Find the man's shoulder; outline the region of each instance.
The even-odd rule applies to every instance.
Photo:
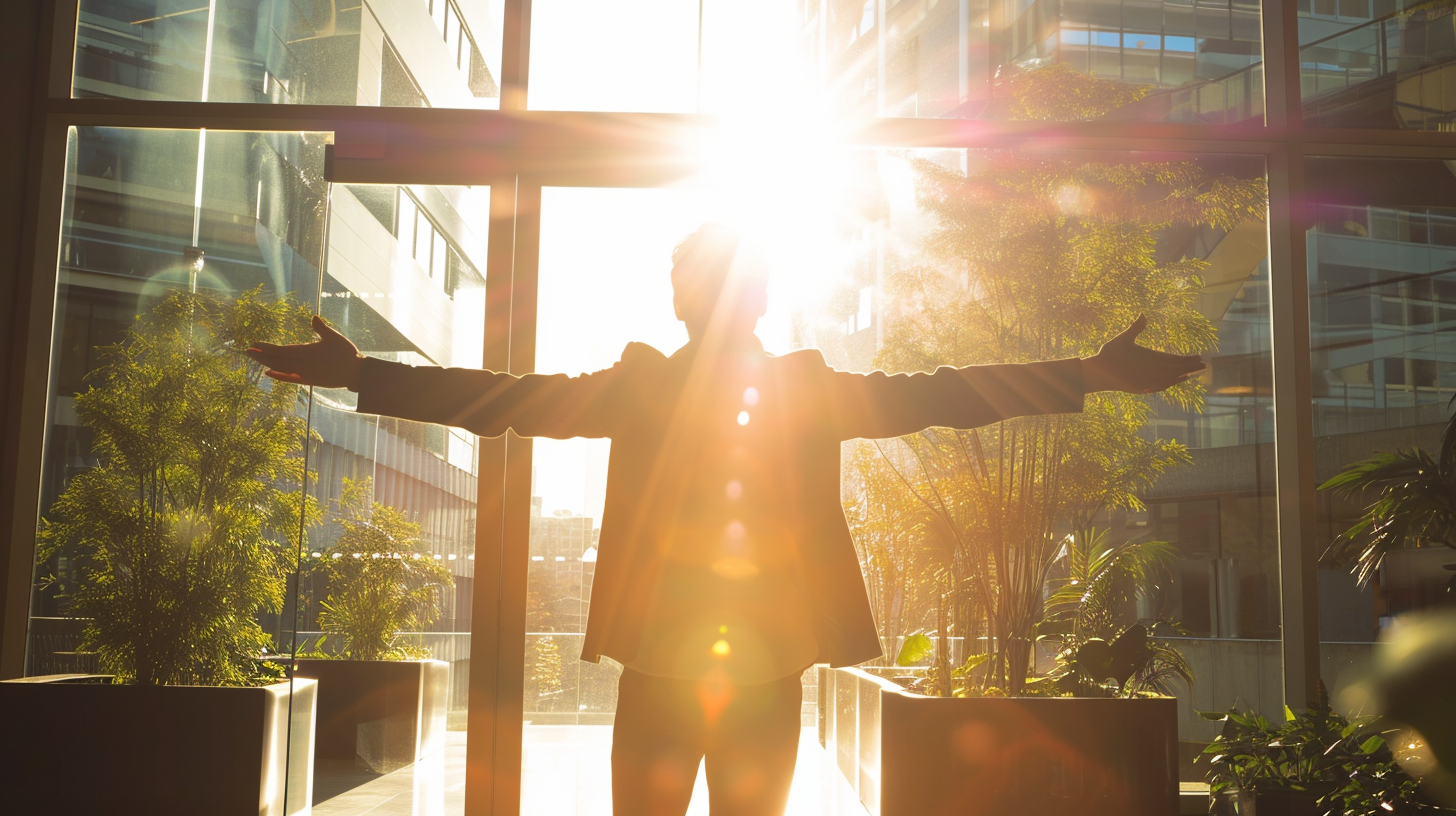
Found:
[[[645,343],[633,341],[627,344],[622,351],[620,362],[615,365],[614,369],[630,375],[640,375],[661,370],[669,358],[656,348]]]
[[[783,365],[795,368],[826,368],[827,364],[821,351],[817,348],[807,347],[790,352],[776,357]]]
[[[654,347],[642,342],[633,341],[628,343],[624,348],[621,358],[622,362],[630,364],[643,363],[648,363],[667,360],[666,355]]]

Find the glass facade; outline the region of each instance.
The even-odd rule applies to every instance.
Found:
[[[501,2],[488,0],[384,0],[341,7],[336,3],[297,3],[268,0],[212,0],[201,5],[173,0],[82,0],[79,8],[73,95],[84,98],[98,97],[216,102],[497,109],[499,101]]]
[[[32,600],[27,674],[107,674],[138,682],[215,684],[283,679],[288,658],[431,659],[447,664],[445,713],[450,752],[463,754],[468,685],[478,459],[476,438],[455,429],[356,414],[351,391],[300,392],[259,379],[259,369],[241,362],[240,344],[302,337],[307,314],[318,312],[371,356],[425,364],[479,366],[484,332],[484,278],[471,258],[484,258],[485,238],[471,229],[488,205],[489,188],[331,187],[322,177],[322,135],[78,128],[72,130],[60,267],[36,592]],[[380,558],[406,564],[404,582],[425,596],[399,604],[393,629],[372,652],[359,628],[360,606],[375,606]],[[392,770],[398,761],[328,756],[321,746],[314,791],[317,804]],[[98,540],[94,527],[145,511],[160,519],[134,536]],[[179,343],[184,326],[199,348],[230,362],[206,378]],[[158,597],[99,589],[125,585],[123,575],[148,576],[169,590]],[[223,568],[210,560],[243,557],[211,535],[255,536],[249,560]],[[217,426],[205,409],[231,391],[249,400]],[[459,785],[450,799],[443,779],[424,787],[433,804],[461,812]],[[259,508],[261,530],[230,521],[244,500]],[[161,497],[124,489],[130,479],[157,481]],[[155,622],[136,630],[145,619],[167,620],[180,609],[198,628]],[[216,580],[240,584],[219,597],[204,590]],[[198,392],[168,387],[178,376],[196,379]],[[226,654],[212,657],[194,641],[210,639]],[[120,492],[107,498],[96,489],[120,479]],[[369,566],[345,576],[337,566],[362,561]],[[369,528],[388,532],[388,545],[368,538]],[[107,415],[125,413],[131,426],[113,426]],[[193,548],[172,554],[165,542]]]
[[[1456,375],[1447,314],[1456,291],[1452,276],[1452,211],[1443,205],[1450,200],[1451,175],[1441,161],[1311,158],[1307,164],[1312,178],[1340,178],[1340,184],[1317,188],[1309,258],[1312,366],[1315,398],[1316,478],[1321,484],[1371,458],[1423,451],[1437,457],[1456,391]],[[1341,537],[1359,521],[1378,494],[1377,486],[1351,493],[1321,488],[1318,515],[1320,539],[1331,548],[1323,554],[1319,576],[1322,675],[1337,705],[1354,708],[1363,704],[1356,687],[1369,669],[1375,639],[1406,614],[1451,605],[1451,550],[1432,541],[1388,549],[1379,560],[1357,557]]]
[[[1255,2],[1156,2],[1084,0],[1007,0],[980,5],[965,2],[837,0],[804,4],[808,24],[816,28],[822,79],[840,109],[860,115],[980,119],[1108,119],[1229,123],[1263,116],[1259,3]],[[1057,77],[1062,70],[1085,77],[1083,94],[1106,99],[1109,105],[1083,110],[1043,110],[1039,104],[1041,81]]]
[[[373,357],[416,364],[577,374],[611,366],[631,340],[670,352],[684,342],[667,279],[672,244],[706,220],[738,222],[764,242],[773,272],[770,311],[758,330],[771,353],[815,346],[840,370],[904,370],[990,361],[978,312],[1000,297],[1022,324],[1079,325],[1042,351],[1082,356],[1113,331],[1079,312],[1155,316],[1148,340],[1202,354],[1209,367],[1180,399],[1090,404],[1087,418],[1034,427],[1066,444],[1067,491],[1027,487],[1056,508],[1032,537],[1045,573],[1025,600],[1045,619],[1075,546],[1162,546],[1160,579],[1109,614],[1180,653],[1194,681],[1177,683],[1182,782],[1205,778],[1194,757],[1220,730],[1197,712],[1247,708],[1274,718],[1305,703],[1293,677],[1318,677],[1340,711],[1353,712],[1377,640],[1405,614],[1451,604],[1451,550],[1420,541],[1363,561],[1342,536],[1363,517],[1369,495],[1322,487],[1362,459],[1438,447],[1456,396],[1454,142],[1445,74],[1455,52],[1451,1],[1301,0],[1288,42],[1263,42],[1270,12],[1255,2],[1099,0],[784,0],[600,3],[565,0],[368,0],[357,5],[233,0],[80,0],[68,97],[49,100],[59,229],[33,235],[48,301],[44,390],[20,394],[35,420],[9,432],[37,450],[19,474],[37,485],[25,519],[24,646],[3,643],[9,674],[109,676],[145,684],[247,685],[311,676],[310,663],[438,661],[443,722],[406,761],[385,751],[386,718],[351,723],[350,754],[328,756],[321,708],[311,794],[289,785],[287,812],[363,813],[389,800],[413,813],[604,811],[619,666],[577,660],[591,598],[609,440],[534,440],[526,468],[515,440],[498,444],[455,429],[355,413],[356,394],[271,382],[238,354],[247,344],[306,338],[315,312]],[[1054,670],[1063,632],[996,629],[995,603],[966,589],[1002,564],[973,540],[996,509],[975,486],[1011,461],[965,454],[1032,425],[845,444],[840,489],[887,656],[871,669],[932,679],[940,655],[976,694],[1019,683],[970,663],[1024,641],[1028,681]],[[600,167],[688,145],[702,155],[693,176],[651,189],[601,188]],[[1303,130],[1261,129],[1275,57],[1296,50]],[[411,178],[411,150],[456,157],[459,178]],[[437,137],[449,115],[482,132],[520,134],[468,147]],[[979,514],[936,512],[917,491],[955,489]],[[902,645],[927,634],[935,656],[892,669]],[[274,103],[294,110],[258,123],[226,103]],[[146,574],[173,593],[128,596],[122,578]],[[1307,396],[1309,431],[1288,421],[1291,394]],[[481,113],[373,110],[341,114],[335,107],[475,109]],[[1283,595],[1310,566],[1305,608]],[[813,672],[805,675],[805,724],[818,699]],[[395,617],[372,636],[362,620],[384,610]],[[506,107],[500,89],[514,82],[530,93]],[[1287,476],[1303,456],[1314,462],[1302,485]],[[962,536],[950,545],[931,528],[949,520]],[[1096,422],[1131,417],[1121,436]],[[795,807],[818,806],[800,787]]]

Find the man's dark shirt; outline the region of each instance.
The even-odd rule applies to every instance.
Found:
[[[606,655],[646,673],[688,678],[720,665],[738,682],[762,682],[800,670],[811,661],[852,666],[882,653],[840,498],[840,444],[847,439],[896,437],[930,427],[973,428],[1015,416],[1080,411],[1084,394],[1079,360],[939,369],[926,375],[851,374],[830,369],[816,349],[773,357],[751,337],[736,347],[709,351],[693,341],[669,358],[647,345],[632,343],[612,368],[576,377],[410,366],[369,359],[361,367],[358,411],[457,426],[489,438],[511,431],[532,438],[606,437],[613,442],[583,658],[593,662]]]

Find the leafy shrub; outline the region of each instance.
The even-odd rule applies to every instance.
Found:
[[[1224,722],[1223,732],[1204,750],[1209,762],[1208,780],[1212,795],[1237,791],[1264,793],[1301,793],[1317,799],[1319,816],[1363,816],[1367,814],[1452,813],[1433,804],[1422,795],[1418,781],[1398,765],[1387,735],[1374,718],[1347,719],[1331,710],[1326,699],[1297,715],[1287,710],[1285,722],[1276,724],[1253,712],[1201,713],[1204,718]]]
[[[361,660],[396,660],[428,656],[424,651],[399,641],[399,632],[422,629],[437,620],[443,608],[445,592],[455,586],[450,572],[422,541],[419,525],[407,519],[398,509],[371,500],[371,480],[346,480],[335,514],[341,530],[333,545],[323,552],[310,572],[327,580],[327,592],[319,618],[320,629],[343,644],[341,656]]]
[[[70,574],[59,597],[67,612],[86,620],[82,648],[98,652],[101,666],[121,681],[142,684],[247,684],[269,679],[258,658],[271,641],[256,619],[259,611],[280,611],[300,532],[300,514],[307,510],[301,453],[307,427],[296,411],[298,387],[270,381],[241,351],[258,341],[295,342],[310,338],[309,312],[285,300],[269,302],[257,288],[233,300],[202,292],[173,291],[136,319],[119,343],[101,349],[101,363],[90,375],[91,388],[75,397],[75,411],[93,434],[97,466],[72,478],[41,524],[37,559],[42,565],[64,557]]]

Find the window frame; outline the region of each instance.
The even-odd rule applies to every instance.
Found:
[[[17,402],[8,431],[16,457],[16,490],[6,498],[12,527],[0,676],[18,676],[22,670],[44,434],[26,432],[46,424],[49,360],[53,328],[68,128],[77,126],[333,132],[336,138],[326,157],[326,178],[337,183],[490,184],[492,193],[486,268],[485,367],[517,373],[534,371],[541,187],[545,186],[656,186],[687,174],[693,158],[680,145],[713,122],[696,115],[527,111],[531,0],[504,0],[500,111],[243,104],[70,98],[78,14],[76,0],[47,0],[29,146],[36,165],[25,207],[35,214],[19,254],[24,261],[15,314],[24,330],[12,350]],[[1283,697],[1296,710],[1315,700],[1319,665],[1316,510],[1306,234],[1314,216],[1303,204],[1305,161],[1312,156],[1456,159],[1456,133],[1372,129],[1306,128],[1302,120],[1296,0],[1265,0],[1261,8],[1265,120],[1260,126],[1081,122],[1063,123],[886,119],[862,120],[842,138],[847,145],[909,148],[1008,148],[1050,144],[1073,149],[1262,155],[1270,188],[1268,221]],[[511,437],[481,441],[477,532],[477,592],[471,618],[480,670],[472,672],[467,763],[467,813],[519,813],[524,612],[529,519],[531,440]],[[880,0],[876,25],[861,36],[880,36],[885,4]]]

